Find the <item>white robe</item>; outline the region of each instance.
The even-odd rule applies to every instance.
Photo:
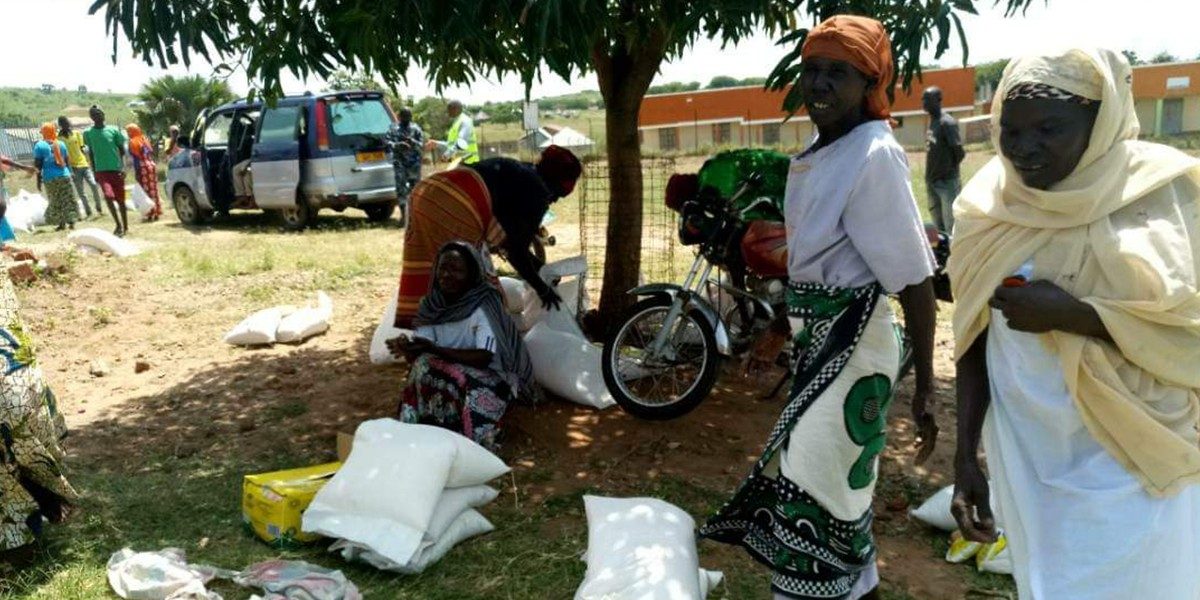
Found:
[[[995,313],[988,336],[988,367],[992,396],[984,430],[984,441],[997,509],[1012,551],[1019,596],[1022,600],[1200,600],[1200,486],[1191,486],[1173,498],[1154,498],[1090,436],[1067,390],[1058,356],[1049,351],[1039,336],[1008,329],[1003,316]]]

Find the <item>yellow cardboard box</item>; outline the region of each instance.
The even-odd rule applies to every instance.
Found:
[[[339,469],[342,463],[336,462],[309,467],[245,476],[243,490],[243,521],[257,537],[277,547],[286,548],[315,541],[322,536],[301,532],[302,515],[317,493]]]

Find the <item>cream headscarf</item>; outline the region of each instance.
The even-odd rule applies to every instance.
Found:
[[[1095,308],[1117,344],[1061,332],[1045,334],[1042,341],[1061,358],[1065,381],[1088,430],[1101,445],[1156,496],[1170,495],[1200,480],[1200,298],[1197,285],[1200,254],[1200,161],[1168,147],[1138,141],[1130,65],[1111,50],[1073,50],[1058,54],[1015,59],[1006,68],[992,108],[992,141],[999,150],[1000,116],[1007,91],[1022,83],[1044,83],[1080,96],[1101,100],[1088,148],[1074,172],[1047,191],[1025,186],[1009,161],[998,155],[967,184],[955,206],[955,226],[949,270],[956,302],[954,323],[958,359],[990,324],[988,301],[1001,281],[1034,257],[1034,279],[1049,280]]]

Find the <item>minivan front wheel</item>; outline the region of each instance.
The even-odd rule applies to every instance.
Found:
[[[313,219],[315,211],[305,200],[299,200],[294,206],[287,208],[278,210],[280,219],[285,230],[290,231],[301,231],[308,227]]]
[[[178,185],[172,194],[172,202],[178,219],[185,225],[198,225],[204,222],[207,218],[211,216],[211,211],[206,211],[200,207],[193,191],[185,185]]]

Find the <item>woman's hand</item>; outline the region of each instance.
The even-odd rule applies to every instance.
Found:
[[[431,341],[423,338],[411,338],[403,335],[387,341],[386,344],[392,355],[398,358],[405,358],[411,362],[421,355],[432,351],[435,346]]]
[[[912,405],[912,416],[916,429],[916,437],[914,445],[916,449],[916,454],[914,458],[914,464],[920,465],[926,462],[936,448],[936,444],[940,429],[937,424],[936,418],[930,408],[929,401],[933,394],[927,390],[916,390],[914,394]]]
[[[538,294],[543,306],[547,310],[558,310],[561,308],[562,300],[559,294],[551,287],[545,286]]]
[[[1021,287],[998,287],[988,304],[1003,314],[1010,329],[1035,334],[1058,331],[1099,338],[1111,341],[1111,337],[1095,309],[1049,281],[1040,280]]]
[[[969,540],[982,543],[994,543],[997,538],[995,523],[990,504],[990,486],[976,458],[973,457],[956,466],[956,479],[954,493],[951,505],[951,511],[957,522],[964,537]]]

